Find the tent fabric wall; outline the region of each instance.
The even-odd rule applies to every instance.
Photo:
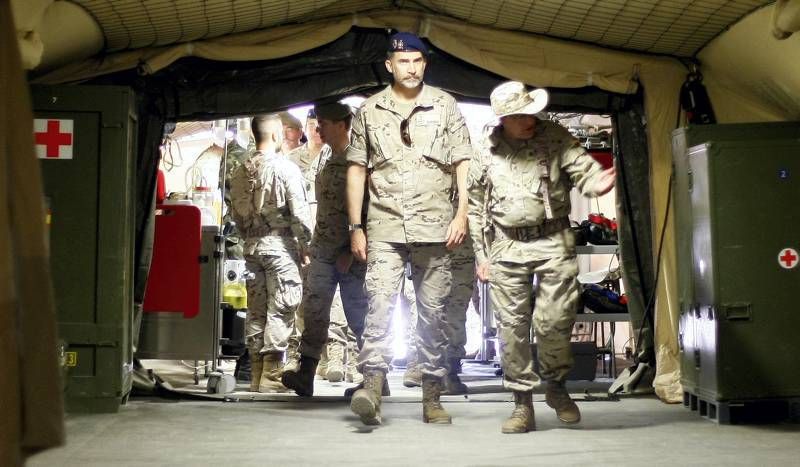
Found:
[[[56,320],[46,240],[43,192],[39,163],[33,149],[33,117],[7,0],[0,0],[0,100],[0,225],[0,316],[0,373],[3,383],[0,387],[0,466],[23,465],[25,456],[63,443],[63,408],[57,361]]]
[[[772,7],[766,7],[755,12],[742,20],[712,42],[698,54],[707,87],[717,116],[720,123],[739,123],[748,122],[800,120],[800,63],[800,35],[794,35],[785,40],[776,40],[772,34]]]
[[[353,25],[375,28],[391,28],[416,32],[427,38],[436,46],[462,60],[505,77],[521,80],[534,86],[575,88],[593,85],[605,90],[618,93],[633,93],[641,85],[644,91],[651,164],[651,196],[653,207],[654,245],[661,234],[661,227],[656,220],[663,219],[671,166],[670,134],[678,117],[678,94],[686,73],[685,68],[676,59],[611,50],[584,44],[466,24],[452,19],[406,11],[392,10],[275,28],[175,46],[131,51],[73,64],[40,77],[34,81],[45,83],[77,81],[109,73],[138,67],[141,72],[152,73],[183,57],[192,56],[220,60],[263,60],[288,56],[323,45],[342,35]],[[667,259],[660,267],[656,314],[656,351],[659,371],[655,385],[657,395],[666,401],[677,402],[683,397],[679,381],[676,306],[674,283],[674,261]]]

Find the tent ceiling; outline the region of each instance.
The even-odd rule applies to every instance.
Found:
[[[683,57],[692,56],[713,38],[752,11],[773,1],[767,0],[503,0],[496,1],[462,0],[422,0],[410,1],[394,0],[299,0],[285,1],[251,0],[70,0],[84,8],[95,18],[102,29],[106,42],[106,52],[191,41],[275,26],[384,8],[413,9],[443,14],[471,23],[592,43],[616,48]]]

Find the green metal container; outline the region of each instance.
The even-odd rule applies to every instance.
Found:
[[[131,387],[133,327],[133,288],[135,196],[135,145],[136,121],[133,92],[129,88],[102,86],[32,87],[35,118],[42,129],[42,119],[61,122],[57,139],[41,134],[37,135],[38,141],[64,145],[62,152],[71,143],[72,159],[50,158],[41,160],[45,194],[50,212],[50,254],[61,340],[66,343],[67,378],[64,382],[66,410],[82,412],[115,412],[126,399]],[[62,130],[72,125],[71,138]]]
[[[781,258],[788,248],[800,249],[800,123],[752,125],[717,125],[680,130],[673,134],[676,171],[674,193],[678,259],[678,281],[681,311],[679,343],[681,350],[682,383],[686,391],[705,400],[727,402],[800,397],[800,342],[794,335],[800,323],[800,315],[796,314],[797,292],[800,282],[800,265],[789,269]]]

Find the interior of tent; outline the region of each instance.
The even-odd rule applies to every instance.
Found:
[[[612,115],[622,179],[617,201],[618,214],[631,216],[623,245],[625,269],[638,272],[626,278],[626,289],[637,291],[633,306],[640,308],[637,330],[648,319],[653,333],[652,360],[655,392],[665,403],[682,401],[678,339],[679,303],[676,276],[675,218],[670,201],[672,178],[672,131],[687,124],[687,115],[681,108],[680,93],[689,75],[701,76],[718,123],[772,122],[800,120],[800,45],[800,1],[681,1],[633,0],[614,2],[527,2],[311,0],[284,2],[208,0],[201,7],[185,2],[11,0],[18,49],[30,86],[126,85],[136,90],[138,115],[148,115],[138,126],[136,233],[137,249],[141,249],[153,190],[164,125],[168,122],[207,121],[280,110],[321,99],[373,93],[391,83],[383,64],[389,34],[394,31],[412,31],[431,45],[431,66],[425,80],[466,101],[486,103],[493,87],[508,78],[551,91],[551,111],[574,111]]]

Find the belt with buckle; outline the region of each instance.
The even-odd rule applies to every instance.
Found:
[[[567,216],[549,220],[547,220],[541,224],[533,226],[508,228],[497,226],[497,231],[504,237],[515,240],[522,241],[530,241],[547,236],[570,227],[570,222]]]
[[[267,226],[260,226],[262,227],[251,228],[247,233],[249,237],[264,237],[268,236],[287,237],[293,237],[294,235],[290,228],[270,228]]]

